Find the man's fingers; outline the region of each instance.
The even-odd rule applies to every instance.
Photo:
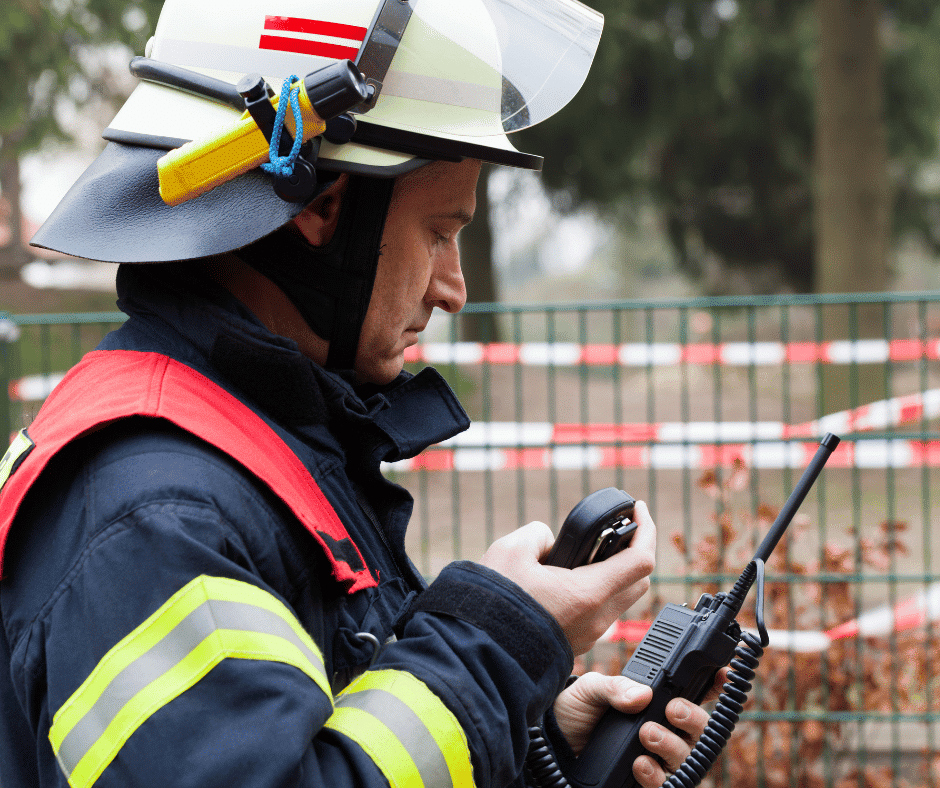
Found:
[[[513,531],[494,542],[489,548],[484,556],[484,563],[491,566],[493,562],[503,563],[508,562],[517,562],[521,556],[532,557],[537,561],[546,555],[550,550],[554,541],[554,536],[551,530],[544,522],[534,521]]]
[[[658,758],[643,755],[634,762],[634,777],[645,788],[655,788],[663,783],[669,775],[679,769],[704,731],[709,719],[709,714],[703,708],[683,699],[673,699],[666,708],[667,722],[679,731],[677,733],[658,723],[648,722],[640,729],[640,740],[645,749]]]
[[[726,667],[718,671],[718,672],[712,686],[701,702],[704,703],[715,700],[719,697],[723,690],[723,685],[727,682],[727,678],[730,668]]]
[[[613,594],[634,584],[638,580],[651,574],[655,566],[656,528],[644,501],[636,501],[634,518],[638,525],[628,548],[600,562],[581,567],[576,571],[580,572],[593,583],[600,583],[608,586],[607,595]]]
[[[691,744],[668,728],[653,722],[648,722],[640,729],[640,740],[646,750],[657,758],[644,755],[639,757],[634,763],[634,775],[645,788],[655,788],[661,784],[682,765],[691,750]]]
[[[627,714],[634,714],[646,707],[652,698],[652,689],[622,676],[608,676],[592,672],[584,675],[561,693],[555,701],[554,710],[558,724],[575,753],[579,754],[588,741],[598,721],[611,705]]]
[[[700,738],[706,727],[710,716],[706,710],[690,701],[682,699],[673,699],[666,707],[666,720],[679,731],[687,741],[694,744]],[[681,760],[685,758],[685,753]]]
[[[659,788],[668,779],[669,775],[663,768],[662,765],[649,755],[641,755],[634,761],[633,768],[633,774],[638,783],[644,788]]]
[[[646,750],[657,758],[644,755],[639,757],[634,763],[634,774],[643,785],[652,788],[659,786],[674,772],[679,768],[691,750],[689,744],[682,738],[658,723],[648,722],[640,730],[640,740]]]
[[[585,704],[599,708],[603,713],[610,705],[626,713],[637,713],[647,706],[652,698],[652,688],[620,675],[610,676],[592,672],[586,674],[572,684],[569,690],[575,698]]]
[[[631,540],[630,546],[655,553],[656,545],[656,528],[645,501],[636,501],[634,509],[634,520],[638,526]]]

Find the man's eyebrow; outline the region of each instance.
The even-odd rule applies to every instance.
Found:
[[[473,220],[474,215],[462,209],[458,209],[452,212],[436,214],[431,218],[440,219],[451,219],[460,222],[464,225],[468,224]]]

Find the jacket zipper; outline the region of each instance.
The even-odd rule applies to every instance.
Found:
[[[394,566],[399,577],[405,580],[406,576],[402,571],[387,536],[382,527],[373,508],[365,496],[358,482],[356,485],[356,497],[361,509],[370,521],[378,534]]]

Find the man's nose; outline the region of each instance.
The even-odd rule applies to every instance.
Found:
[[[455,248],[447,254],[443,256],[436,268],[428,289],[427,300],[432,307],[437,307],[448,313],[457,313],[465,306],[467,299],[466,286],[460,262],[459,251]]]

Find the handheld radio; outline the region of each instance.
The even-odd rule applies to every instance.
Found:
[[[769,641],[763,617],[764,566],[840,439],[828,432],[743,574],[729,593],[703,594],[694,609],[670,603],[660,612],[621,674],[653,688],[653,699],[642,712],[630,716],[611,708],[601,718],[583,752],[567,775],[563,775],[548,754],[539,729],[530,729],[532,743],[526,767],[542,788],[634,788],[633,761],[645,751],[639,741],[639,730],[648,720],[665,723],[665,708],[672,698],[681,697],[699,703],[712,685],[718,670],[731,663],[732,669],[703,735],[681,767],[663,784],[663,788],[692,788],[699,784],[724,748],[741,713],[759,660]],[[589,496],[576,506],[566,520],[546,563],[570,568],[599,560],[626,547],[636,525],[625,521],[632,516],[633,499],[624,492],[609,487]],[[757,583],[756,620],[759,639],[741,628],[735,619],[751,586]]]

